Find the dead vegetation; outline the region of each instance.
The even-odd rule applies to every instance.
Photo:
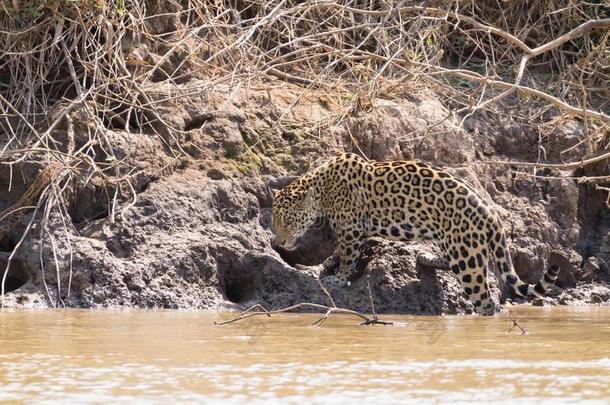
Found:
[[[160,139],[175,161],[190,157],[177,137],[185,129],[173,127],[158,111],[164,101],[186,98],[192,94],[210,91],[221,84],[242,87],[272,80],[284,80],[302,86],[303,95],[308,89],[321,88],[343,100],[343,111],[331,125],[341,125],[345,118],[370,108],[375,97],[401,97],[417,84],[433,87],[447,99],[460,123],[471,114],[508,109],[514,118],[529,122],[531,126],[561,125],[566,117],[574,117],[585,124],[586,155],[578,162],[535,162],[538,166],[569,170],[606,159],[610,92],[610,19],[604,1],[576,2],[557,0],[499,3],[492,1],[426,2],[422,4],[403,1],[310,1],[281,0],[203,1],[147,1],[101,0],[65,1],[14,0],[2,3],[0,10],[0,152],[0,168],[11,192],[13,175],[27,165],[41,171],[20,198],[1,200],[0,238],[5,238],[19,220],[28,222],[18,240],[22,240],[35,221],[40,221],[40,246],[54,246],[54,237],[43,227],[51,212],[63,218],[67,230],[72,189],[101,186],[107,191],[110,222],[130,208],[138,197],[133,182],[143,171],[118,158],[107,132],[116,129]],[[603,188],[609,177],[604,173],[599,176],[572,175],[578,180]],[[197,77],[205,84],[181,90],[180,85]],[[2,273],[5,282],[11,260]],[[163,93],[165,84],[176,90]],[[59,297],[54,306],[66,305]],[[288,117],[277,117],[278,126]]]
[[[263,316],[271,317],[272,315],[277,314],[301,310],[312,310],[325,311],[324,315],[312,323],[311,326],[320,326],[333,314],[338,314],[351,315],[361,319],[360,325],[392,325],[393,322],[379,319],[375,311],[375,307],[370,285],[370,282],[367,280],[369,296],[369,302],[372,318],[360,312],[344,308],[338,307],[327,289],[318,281],[319,286],[328,301],[328,305],[324,305],[315,303],[304,302],[300,303],[276,310],[269,311],[259,304],[255,304],[239,314],[237,317],[219,322],[213,323],[220,326],[244,320],[252,317]]]

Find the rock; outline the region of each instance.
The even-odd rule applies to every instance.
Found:
[[[571,161],[581,159],[586,153],[586,143],[581,141],[585,138],[583,125],[580,121],[564,121],[562,124],[555,127],[553,131],[544,138],[543,143],[546,153],[546,159],[553,161]]]
[[[596,280],[598,275],[600,271],[600,260],[596,257],[589,257],[585,262],[582,268],[582,280],[588,281],[592,282]]]
[[[575,286],[576,281],[581,280],[575,277],[578,275],[579,266],[582,260],[581,256],[576,252],[569,250],[562,251],[558,250],[553,250],[549,256],[549,266],[556,265],[560,268],[557,279],[556,284],[564,288],[570,288]]]
[[[574,288],[565,291],[558,297],[557,302],[563,305],[573,305],[596,304],[607,304],[610,299],[610,288],[605,285],[598,285],[586,283],[581,283]]]
[[[356,118],[349,121],[345,141],[348,146],[355,140],[358,147],[368,158],[376,160],[409,159],[420,159],[434,163],[451,164],[467,162],[474,158],[474,147],[472,141],[464,131],[459,131],[456,124],[446,118],[452,114],[430,94],[425,94],[416,99],[393,101],[381,99],[377,100],[374,110],[370,113],[362,114]]]
[[[544,300],[541,298],[534,298],[532,301],[532,306],[544,306]]]
[[[600,259],[600,270],[597,275],[598,280],[601,282],[610,283],[610,267],[609,262],[604,260]]]
[[[523,129],[523,124],[512,121],[506,117],[498,117],[496,121],[498,126],[491,129],[493,131],[499,131],[498,136],[493,136],[496,151],[501,155],[510,156],[529,156],[532,152],[537,150],[536,145],[537,141],[537,137],[533,131]]]
[[[550,217],[554,219],[563,230],[560,235],[563,243],[568,246],[574,245],[578,240],[580,232],[580,226],[578,222],[578,209],[579,191],[577,186],[574,181],[566,179],[554,179],[549,181],[549,187],[546,193],[550,202],[547,207],[548,212]]]

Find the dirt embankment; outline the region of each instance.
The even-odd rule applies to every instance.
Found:
[[[303,93],[301,88],[278,80],[247,88],[221,88],[189,97],[187,102],[165,102],[162,108],[165,138],[129,133],[110,125],[107,136],[113,147],[113,159],[120,159],[140,171],[132,191],[115,200],[112,186],[98,183],[75,189],[69,212],[70,223],[52,212],[46,220],[49,238],[40,251],[41,213],[28,213],[19,220],[0,247],[0,269],[4,267],[33,215],[32,230],[14,253],[6,282],[5,307],[48,307],[60,301],[78,307],[200,308],[241,307],[256,303],[276,308],[304,301],[325,302],[316,280],[325,257],[333,250],[334,242],[328,228],[311,230],[305,246],[290,254],[273,250],[270,244],[269,216],[271,201],[266,185],[283,186],[287,175],[300,175],[334,153],[359,150],[372,160],[422,158],[464,177],[496,203],[508,231],[516,270],[524,281],[535,282],[550,263],[561,266],[557,289],[548,297],[534,304],[610,303],[610,223],[604,193],[565,179],[538,179],[517,174],[513,168],[484,163],[489,160],[536,160],[532,153],[542,145],[549,159],[559,159],[559,153],[582,141],[582,127],[572,121],[542,139],[509,118],[473,115],[459,128],[459,122],[433,92],[407,82],[403,93],[390,99],[378,97],[360,111],[356,111],[337,125],[327,125],[341,110],[341,100],[313,90]],[[369,274],[377,311],[428,314],[471,312],[471,304],[464,298],[452,273],[415,268],[415,254],[435,247],[422,243],[408,244],[371,239],[359,265],[363,274]],[[6,166],[0,168],[0,189],[12,191],[2,193],[0,208],[4,209],[17,201],[37,173],[37,168],[25,165],[10,174]],[[369,310],[365,276],[343,289],[331,290],[337,305],[364,311]],[[187,92],[198,85],[197,80],[150,90],[149,95]],[[79,121],[79,110],[71,112],[77,149],[88,123]],[[184,159],[171,152],[178,144],[195,159]],[[58,126],[54,139],[67,139],[68,126]],[[580,156],[576,147],[562,159]],[[290,120],[278,125],[278,116],[290,116]],[[541,176],[560,174],[542,171]],[[107,153],[100,146],[99,155]]]

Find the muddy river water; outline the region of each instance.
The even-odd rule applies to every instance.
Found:
[[[536,403],[548,401],[554,403],[610,403],[610,307],[562,308],[521,307],[512,309],[509,314],[490,318],[471,316],[384,316],[396,323],[391,326],[358,326],[358,320],[348,316],[331,317],[321,328],[308,325],[318,317],[314,314],[292,314],[251,320],[224,326],[214,326],[213,321],[231,317],[227,312],[45,310],[0,312],[0,402],[49,403],[63,402],[78,403],[268,403],[272,402],[343,403],[471,402]],[[516,316],[520,324],[528,333],[524,335],[517,329],[507,332],[511,325],[510,316]]]

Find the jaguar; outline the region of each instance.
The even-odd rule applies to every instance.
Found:
[[[321,279],[327,285],[339,287],[348,285],[357,273],[356,266],[364,242],[370,237],[380,237],[400,241],[431,240],[439,247],[441,255],[419,254],[416,259],[421,265],[453,271],[478,314],[493,315],[498,307],[490,292],[488,277],[489,259],[493,260],[504,282],[519,296],[544,296],[555,284],[559,268],[554,265],[549,267],[536,284],[529,284],[522,281],[515,271],[507,245],[507,238],[497,211],[466,181],[443,170],[417,160],[402,161],[371,161],[350,152],[335,157],[273,194],[271,229],[275,236],[274,245],[288,251],[296,249],[299,240],[308,229],[322,218],[327,219],[337,238],[337,250],[323,263],[326,268],[338,267],[336,273]]]

